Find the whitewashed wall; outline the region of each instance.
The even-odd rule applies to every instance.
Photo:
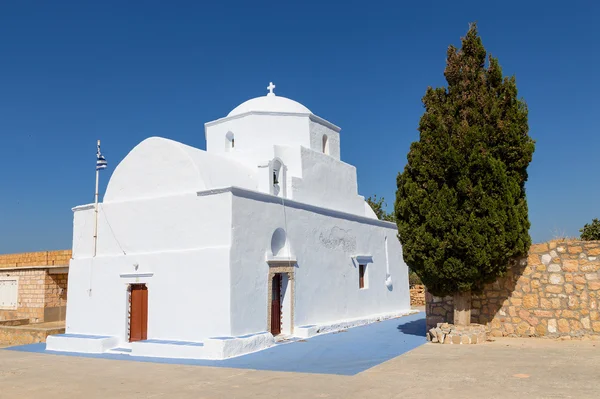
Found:
[[[210,336],[228,335],[230,331],[229,296],[230,287],[229,264],[231,233],[231,193],[225,193],[209,196],[199,197],[195,194],[167,197],[138,201],[129,201],[103,204],[99,218],[98,256],[92,259],[93,209],[75,210],[74,227],[73,259],[69,271],[69,293],[66,324],[68,333],[118,336],[124,343],[126,339],[127,314],[126,291],[128,283],[146,283],[148,287],[148,338],[198,341]]]
[[[332,322],[390,312],[409,310],[408,269],[402,259],[401,247],[396,237],[396,230],[393,225],[375,220],[325,211],[313,212],[314,208],[289,206],[284,209],[280,202],[271,202],[233,196],[233,227],[231,269],[231,297],[232,335],[239,335],[263,331],[267,328],[268,284],[268,267],[266,256],[270,249],[272,233],[278,228],[286,229],[292,255],[296,257],[298,261],[295,278],[295,293],[294,326]],[[368,264],[368,288],[359,290],[358,265],[351,260],[353,255],[372,255],[374,263]],[[393,285],[392,291],[386,287],[386,259],[384,239],[388,236],[389,264]]]

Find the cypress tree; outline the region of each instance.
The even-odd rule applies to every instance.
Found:
[[[534,151],[534,141],[528,136],[528,110],[525,102],[518,98],[515,77],[504,77],[497,59],[486,54],[475,24],[471,24],[459,50],[449,45],[444,73],[448,87],[428,88],[422,100],[425,110],[419,124],[420,139],[411,145],[405,170],[398,175],[395,208],[399,234],[405,262],[421,279],[431,293],[438,296],[455,295],[455,324],[468,324],[470,320],[470,304],[471,292],[481,292],[484,284],[492,282],[505,273],[511,260],[526,255],[531,243],[525,188],[528,167]]]

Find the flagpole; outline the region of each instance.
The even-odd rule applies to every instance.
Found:
[[[97,249],[97,242],[98,220],[98,202],[99,180],[99,169],[100,168],[96,167],[96,171],[95,194],[95,214],[94,237],[94,242],[93,257],[96,257]],[[98,140],[97,143],[98,148],[100,148],[100,140]]]

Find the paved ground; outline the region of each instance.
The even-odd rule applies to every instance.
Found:
[[[119,361],[28,353],[4,350],[0,351],[0,398],[37,398],[54,399],[77,398],[255,398],[271,397],[294,398],[407,398],[419,397],[466,398],[598,398],[600,390],[600,342],[561,342],[537,339],[503,339],[489,344],[462,346],[428,344],[353,376],[262,371]]]
[[[558,341],[538,339],[500,339],[483,345],[449,345],[427,344],[354,375],[340,375],[287,372],[113,360],[0,350],[0,398],[40,398],[48,399],[89,398],[260,398],[266,397],[299,398],[405,398],[419,397],[468,398],[600,398],[600,341]],[[343,338],[349,332],[329,336]],[[302,357],[287,362],[303,363]],[[353,330],[366,332],[365,326]],[[288,344],[301,346],[307,343]]]
[[[262,370],[345,375],[354,375],[409,351],[425,343],[425,325],[424,312],[351,329],[342,332],[322,335],[297,342],[283,343],[262,351],[222,361],[208,360],[190,360],[137,357],[121,354],[84,355],[85,357],[109,359],[113,360],[147,362]],[[46,353],[44,343],[11,348],[11,349],[29,352]],[[81,357],[81,354],[68,354],[53,352],[57,354]]]

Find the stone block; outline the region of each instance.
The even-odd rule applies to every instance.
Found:
[[[447,312],[443,307],[435,306],[437,307],[433,308],[432,312],[431,312],[433,315],[444,316],[448,313]]]
[[[523,321],[517,325],[516,333],[520,336],[528,335],[529,329],[529,324]]]
[[[461,336],[461,344],[470,344],[470,336],[466,334],[465,334]]]
[[[577,319],[579,318],[579,314],[577,312],[570,310],[563,310],[561,313],[561,317],[564,318],[573,318]]]
[[[578,309],[579,307],[579,300],[577,296],[573,295],[569,295],[568,298],[568,307],[571,309]]]
[[[561,285],[550,285],[545,288],[545,290],[546,292],[555,294],[559,294],[563,292],[563,286]]]
[[[590,262],[586,260],[584,261],[580,261],[580,265],[579,267],[580,271],[588,273],[593,272],[597,272],[600,268],[600,263],[596,262]]]
[[[506,323],[503,325],[506,333],[510,335],[510,334],[514,334],[515,330],[514,325],[511,323]]]
[[[544,325],[540,324],[538,326],[537,324],[535,331],[536,331],[536,335],[541,336],[545,336],[546,334],[546,328]]]
[[[552,319],[548,320],[548,332],[551,333],[556,333],[557,331],[557,320],[555,319]]]
[[[563,276],[559,274],[553,273],[554,274],[550,274],[549,279],[550,284],[559,285],[565,284],[564,283],[564,278]]]
[[[549,251],[549,248],[548,243],[540,243],[536,244],[532,244],[530,247],[530,253],[541,253]]]
[[[569,322],[571,327],[571,331],[572,333],[577,332],[583,329],[583,327],[582,323],[578,320],[570,320]]]
[[[550,318],[554,316],[554,312],[553,312],[549,310],[534,310],[534,315],[539,317]]]
[[[525,295],[523,298],[523,306],[526,308],[534,308],[539,306],[538,296],[536,295]]]
[[[543,263],[542,262],[539,255],[533,253],[529,253],[529,254],[527,257],[527,265],[531,266],[531,267],[540,265]]]
[[[552,260],[552,256],[549,254],[545,254],[541,256],[541,262],[545,265],[549,265]]]
[[[588,329],[592,328],[591,327],[590,321],[589,317],[585,317],[581,319],[581,323],[583,327],[583,328]]]
[[[543,298],[541,298],[540,301],[540,307],[543,309],[551,309],[553,308],[552,303],[549,299]]]
[[[588,256],[596,256],[600,255],[600,247],[596,248],[594,248],[587,251]]]
[[[600,323],[599,321],[596,321],[592,322],[592,330],[595,332],[599,332],[600,334]]]
[[[550,299],[552,304],[552,308],[555,309],[560,309],[563,307],[561,299],[555,297]]]
[[[581,275],[577,275],[573,277],[573,282],[578,285],[585,285],[586,283],[585,277]]]
[[[571,284],[565,284],[564,287],[566,293],[569,294],[573,293],[574,291],[574,286]]]
[[[558,322],[558,331],[562,333],[568,333],[570,332],[569,321],[566,319],[559,319]]]
[[[592,291],[600,290],[600,281],[589,281],[588,286],[588,290],[594,290]]]
[[[570,246],[568,249],[568,253],[571,254],[579,254],[584,249],[580,246]]]
[[[452,344],[461,344],[461,339],[460,335],[453,335],[451,336],[452,340]]]
[[[578,260],[564,260],[563,262],[562,269],[563,271],[568,272],[575,272],[579,270]]]

